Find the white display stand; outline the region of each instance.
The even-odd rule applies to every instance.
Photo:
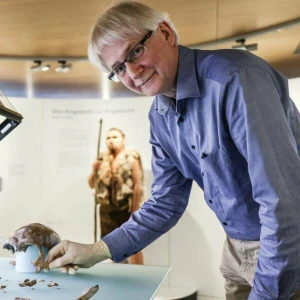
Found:
[[[16,263],[15,270],[18,272],[32,273],[36,272],[36,268],[35,267],[32,263],[32,261],[36,260],[39,254],[39,249],[35,246],[29,246],[26,251],[27,252],[22,251],[16,252]],[[46,258],[48,252],[47,250],[43,248],[44,256]]]

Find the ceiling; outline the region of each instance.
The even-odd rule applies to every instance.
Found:
[[[0,7],[0,56],[43,57],[87,57],[87,44],[90,31],[98,15],[113,1],[91,0],[0,0]],[[300,20],[300,0],[143,0],[142,2],[162,11],[168,12],[179,33],[181,44],[196,47],[200,44],[230,37],[240,36],[244,34],[295,20]],[[57,62],[48,60],[52,70],[46,72],[34,73],[29,70],[33,63],[29,60],[14,60],[0,59],[0,88],[9,96],[19,97],[52,98],[104,98],[104,85],[109,91],[108,97],[118,97],[139,96],[129,91],[120,83],[109,82],[103,75],[86,60],[73,62],[73,67],[69,73],[56,73]],[[300,53],[294,54],[295,49],[300,45],[300,21],[299,24],[279,32],[275,31],[246,39],[246,44],[257,43],[259,48],[253,53],[265,59],[290,78],[300,77]],[[210,49],[230,48],[235,44],[234,39],[230,42],[209,46]]]

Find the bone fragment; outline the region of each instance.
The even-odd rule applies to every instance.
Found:
[[[56,282],[52,281],[48,284],[48,287],[58,286],[58,284]]]
[[[36,279],[30,281],[29,279],[25,279],[24,282],[19,283],[19,286],[22,287],[30,286],[30,287],[36,284],[37,283]]]

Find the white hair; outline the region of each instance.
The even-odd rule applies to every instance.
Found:
[[[91,63],[97,67],[104,71],[109,72],[101,57],[103,48],[108,45],[112,45],[118,42],[122,42],[127,41],[135,35],[141,35],[145,34],[145,31],[156,31],[159,24],[164,21],[168,23],[175,35],[176,40],[176,44],[178,44],[178,35],[175,27],[171,21],[167,13],[157,11],[141,3],[132,1],[125,1],[114,6],[105,11],[98,19],[91,33],[88,48],[88,56]]]

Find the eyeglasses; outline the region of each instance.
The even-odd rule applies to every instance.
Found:
[[[128,54],[125,60],[115,68],[114,68],[110,74],[109,73],[108,79],[112,80],[116,82],[119,82],[121,77],[125,76],[126,72],[126,69],[125,62],[134,63],[138,62],[148,49],[144,46],[144,44],[148,38],[149,39],[152,34],[152,31],[149,31],[143,39],[135,46],[133,48]]]

